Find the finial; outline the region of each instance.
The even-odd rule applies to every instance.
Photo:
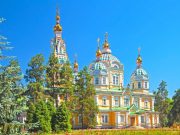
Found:
[[[99,59],[102,55],[100,48],[100,38],[97,39],[98,47],[96,53],[97,60],[99,60]]]
[[[77,54],[75,54],[74,57],[75,61],[74,62],[74,71],[77,71],[78,69],[77,56]]]
[[[60,24],[60,20],[59,9],[57,5],[56,10],[56,25],[54,27],[54,31],[56,32],[59,31],[57,32],[62,31],[62,28]]]
[[[57,4],[56,9],[56,16],[59,16],[59,8]]]
[[[108,41],[108,32],[106,32],[105,35],[105,41]]]
[[[138,51],[138,55],[140,55],[141,49],[139,46]]]
[[[139,46],[138,51],[138,56],[136,62],[138,67],[141,67],[142,63],[142,59],[140,54],[141,48]]]
[[[100,38],[99,37],[97,38],[98,48],[100,48]]]

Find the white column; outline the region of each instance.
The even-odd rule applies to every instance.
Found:
[[[123,98],[122,100],[123,97],[121,95],[120,100],[120,106],[123,107]]]
[[[95,99],[97,106],[99,102],[98,101],[98,95],[95,95]]]
[[[155,118],[153,114],[152,115],[152,127],[156,126],[155,125],[154,122],[154,118]]]
[[[141,126],[141,115],[138,115],[138,126]]]
[[[134,97],[132,95],[131,100],[131,105],[132,105],[134,101]]]
[[[142,105],[141,107],[142,98],[140,96],[139,101],[139,109],[141,109]]]
[[[152,99],[152,111],[154,111],[154,103],[155,99],[153,97]]]
[[[128,117],[129,113],[126,113],[126,126],[128,126]]]
[[[112,104],[112,108],[114,105],[114,96],[112,96],[112,103],[111,101]]]

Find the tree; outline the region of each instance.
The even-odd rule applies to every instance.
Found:
[[[28,68],[29,67],[26,71],[26,73],[25,78],[28,83],[28,93],[30,96],[32,101],[35,102],[39,99],[43,98],[44,96],[44,88],[45,74],[44,76],[45,69],[44,62],[44,58],[42,54],[39,54],[33,57],[32,58],[28,64]]]
[[[28,99],[25,95],[25,90],[23,86],[22,85],[21,80],[23,76],[21,72],[21,70],[17,60],[11,60],[7,66],[1,66],[0,69],[0,133],[5,134],[17,134],[22,132],[21,130],[26,126],[24,122],[19,120],[20,115],[26,111],[27,109],[26,103]]]
[[[75,95],[77,96],[77,107],[76,107],[78,114],[81,118],[82,124],[82,128],[87,128],[85,127],[91,128],[95,126],[96,124],[96,115],[98,112],[98,108],[94,100],[94,97],[96,93],[93,84],[92,85],[91,81],[92,78],[88,72],[88,70],[86,66],[82,71],[80,71],[78,75],[78,79],[76,81],[76,91]]]
[[[177,90],[176,91],[176,92],[172,99],[173,99],[173,103],[172,108],[168,116],[169,120],[169,126],[171,126],[176,123],[179,124],[180,124],[180,89],[179,89]]]
[[[158,111],[160,113],[159,116],[160,125],[163,127],[167,126],[168,122],[168,118],[169,110],[170,112],[172,105],[171,107],[172,100],[167,97],[168,95],[168,90],[166,88],[167,85],[165,81],[162,81],[159,86],[157,92],[154,92],[155,96],[155,111]]]
[[[64,131],[64,132],[68,131],[67,132],[71,131],[70,117],[70,113],[64,102],[63,101],[59,107],[58,107],[56,112],[53,118],[54,119],[53,122],[53,129],[57,132]]]

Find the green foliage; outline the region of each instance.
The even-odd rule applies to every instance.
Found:
[[[28,93],[30,96],[33,102],[35,102],[39,99],[43,98],[44,96],[43,89],[44,91],[44,83],[45,79],[44,72],[45,72],[44,59],[43,55],[39,54],[33,57],[32,58],[28,64],[28,70],[27,68],[25,78],[28,83]]]
[[[25,90],[22,85],[21,82],[22,77],[23,77],[17,60],[11,60],[9,64],[9,65],[0,67],[0,127],[1,131],[0,132],[3,134],[13,134],[20,133],[22,129],[26,126],[24,123],[20,122],[18,118],[21,114],[27,110],[26,101],[27,103],[27,98],[24,93],[25,93]]]
[[[48,88],[52,88],[54,89],[57,85],[58,81],[57,77],[58,79],[59,69],[60,71],[60,66],[58,62],[58,59],[59,58],[55,57],[54,53],[52,53],[49,58],[48,64],[46,70],[46,83]]]
[[[169,125],[172,126],[174,124],[180,124],[180,89],[178,89],[173,97],[173,101],[172,108],[168,116],[169,120]]]
[[[54,131],[59,132],[63,131],[66,132],[70,132],[71,130],[70,117],[70,113],[64,102],[63,101],[59,107],[58,107],[56,112],[53,117],[53,127]]]
[[[160,113],[159,116],[160,125],[163,127],[167,126],[168,122],[168,115],[172,107],[171,102],[172,104],[172,100],[167,97],[168,96],[168,92],[166,88],[166,86],[167,86],[165,81],[162,81],[159,86],[157,92],[153,93],[155,94],[155,111],[158,111]]]
[[[95,126],[96,124],[96,118],[95,116],[98,112],[98,108],[94,100],[95,92],[95,90],[93,84],[92,85],[91,80],[92,78],[88,72],[88,70],[85,66],[82,71],[80,71],[78,75],[78,79],[76,81],[76,87],[77,105],[76,110],[78,113],[78,115],[81,115],[82,119],[82,128],[87,128],[85,127],[91,128]]]
[[[49,102],[45,102],[44,100],[39,100],[34,104],[35,103],[31,103],[29,106],[29,110],[27,112],[27,122],[30,123],[38,123],[38,126],[31,129],[30,131],[39,132],[50,133],[52,128],[51,127],[51,123],[52,115],[54,115],[55,111],[55,107],[53,107],[53,103]]]

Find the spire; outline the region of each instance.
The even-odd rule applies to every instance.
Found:
[[[54,32],[58,31],[62,31],[62,28],[60,24],[60,17],[59,12],[59,8],[57,6],[56,11],[56,25],[54,27]]]
[[[142,59],[140,54],[141,48],[138,48],[138,56],[136,62],[138,67],[141,67],[142,63]]]
[[[77,55],[75,54],[74,69],[74,72],[78,72],[78,65],[79,67],[77,60]]]
[[[100,48],[100,38],[97,39],[98,47],[96,52],[96,56],[97,60],[101,60],[100,59],[102,55]]]
[[[105,49],[109,48],[108,37],[108,33],[106,31],[105,36],[105,41],[103,47],[103,48],[107,48]]]

